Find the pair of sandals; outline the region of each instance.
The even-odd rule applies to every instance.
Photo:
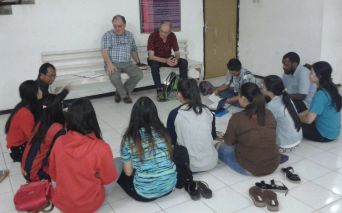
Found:
[[[207,199],[210,199],[212,196],[212,191],[209,187],[208,184],[202,181],[193,181],[193,182],[185,187],[185,189],[189,194],[192,200],[199,200],[201,196]]]
[[[249,195],[253,201],[255,206],[259,207],[263,207],[267,206],[267,209],[270,211],[278,211],[279,209],[279,203],[277,199],[277,194],[274,192],[268,189],[264,189],[256,186],[254,186],[249,189]]]

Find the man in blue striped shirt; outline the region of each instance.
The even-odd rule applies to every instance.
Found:
[[[137,51],[137,47],[132,33],[126,30],[125,31],[126,23],[125,16],[117,15],[113,17],[112,21],[114,29],[106,32],[102,38],[101,46],[102,50],[102,56],[105,62],[105,68],[108,75],[112,83],[116,89],[115,102],[120,102],[122,97],[125,103],[132,103],[132,100],[130,96],[137,83],[142,79],[143,75],[142,71],[134,64],[131,61],[131,56],[137,64],[140,64],[140,60]],[[122,72],[126,73],[130,78],[123,84],[121,80],[121,74]]]

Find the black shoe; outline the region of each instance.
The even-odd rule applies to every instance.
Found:
[[[163,102],[167,101],[167,99],[163,93],[163,91],[161,90],[157,90],[157,101],[159,102]]]
[[[200,192],[198,186],[196,182],[192,182],[191,184],[186,184],[184,188],[185,188],[185,189],[189,194],[191,198],[191,199],[195,201],[200,199]]]
[[[131,97],[127,96],[124,98],[123,97],[123,102],[126,103],[130,104],[131,102],[132,104],[132,100]]]
[[[211,198],[212,196],[212,191],[209,187],[207,183],[202,181],[195,181],[198,186],[199,191],[202,197],[206,198],[207,199]]]
[[[119,94],[117,93],[116,92],[115,97],[114,99],[116,103],[119,103],[121,100],[121,98]]]

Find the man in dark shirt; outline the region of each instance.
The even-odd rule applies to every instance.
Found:
[[[43,94],[43,100],[49,93],[49,87],[54,81],[56,77],[56,70],[54,66],[52,64],[48,63],[43,63],[45,64],[42,64],[39,70],[39,73],[36,81],[37,81],[41,90]],[[58,94],[57,95],[61,101],[65,99],[69,92],[69,89],[66,87]]]
[[[181,79],[186,79],[188,74],[188,62],[186,59],[180,58],[179,48],[176,36],[173,32],[171,32],[172,27],[170,22],[166,21],[162,21],[160,24],[159,32],[154,32],[150,34],[148,41],[148,47],[147,45],[148,53],[148,63],[151,68],[153,80],[157,90],[157,100],[162,102],[165,97],[163,97],[162,90],[161,82],[159,70],[160,67],[179,67],[179,71]],[[173,57],[171,50],[173,50],[175,55]]]

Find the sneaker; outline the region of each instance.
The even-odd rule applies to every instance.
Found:
[[[116,103],[119,103],[121,100],[121,98],[119,94],[117,93],[116,92],[115,97],[114,99]]]
[[[131,97],[127,96],[124,98],[123,99],[124,104],[125,103],[129,103],[127,104],[132,103],[132,101]]]

